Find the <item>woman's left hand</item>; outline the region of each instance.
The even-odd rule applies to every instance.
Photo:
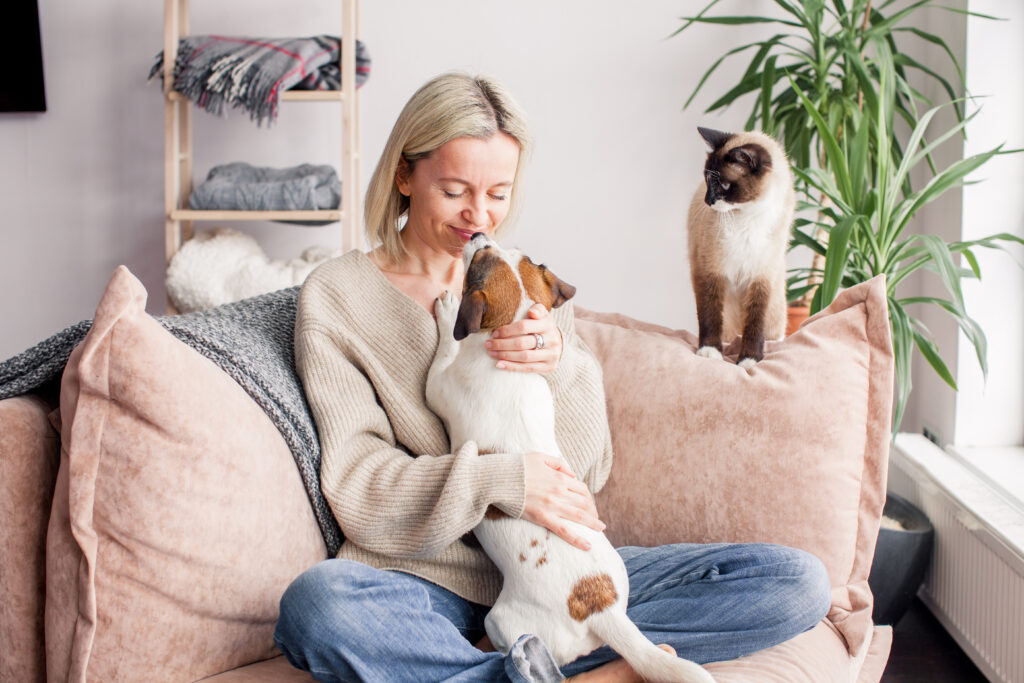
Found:
[[[524,319],[495,329],[486,345],[492,358],[496,359],[498,368],[521,372],[553,373],[556,369],[562,353],[562,335],[553,317],[543,305],[538,303],[531,307]],[[538,334],[544,340],[538,349]]]

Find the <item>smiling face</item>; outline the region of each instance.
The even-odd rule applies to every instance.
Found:
[[[508,213],[519,157],[519,145],[513,138],[503,133],[497,133],[485,139],[464,137],[452,139],[412,165],[412,171],[403,159],[396,175],[396,184],[401,193],[409,197],[408,221],[402,233],[409,232],[409,237],[433,249],[443,251],[455,257],[461,257],[463,248],[475,232],[491,235]]]

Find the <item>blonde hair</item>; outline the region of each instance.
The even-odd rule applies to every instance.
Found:
[[[381,245],[386,256],[395,263],[405,256],[405,250],[400,238],[401,220],[409,209],[409,198],[399,192],[396,182],[396,173],[402,158],[408,163],[410,172],[417,161],[426,157],[450,140],[462,137],[486,139],[499,132],[504,133],[516,140],[519,146],[519,159],[510,199],[509,212],[496,231],[499,237],[513,224],[521,209],[522,201],[521,182],[523,163],[529,152],[530,140],[525,118],[520,108],[501,84],[485,76],[472,76],[461,73],[446,73],[427,82],[408,101],[396,121],[367,189],[364,213],[366,233],[372,248]]]

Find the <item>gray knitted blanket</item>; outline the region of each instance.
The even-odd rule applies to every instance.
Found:
[[[245,390],[277,426],[293,455],[330,556],[335,556],[341,545],[342,534],[319,485],[320,453],[318,437],[294,363],[293,334],[299,287],[294,287],[196,313],[155,318],[165,329],[220,367]],[[71,326],[18,355],[0,363],[0,399],[27,393],[59,378],[73,349],[91,328],[92,320],[86,320]]]
[[[189,200],[189,208],[199,210],[311,210],[338,209],[341,199],[341,183],[334,168],[329,165],[303,164],[282,169],[259,167],[243,162],[234,162],[213,167],[205,180],[192,191]],[[322,221],[280,221],[304,224],[322,224]]]
[[[174,72],[174,89],[191,99],[197,106],[217,115],[223,114],[225,105],[245,109],[258,124],[267,119],[273,122],[277,117],[280,92],[291,89],[318,90],[338,90],[341,86],[339,61],[340,37],[322,35],[305,38],[258,38],[211,35],[196,35],[180,38]],[[356,87],[361,86],[370,75],[371,62],[364,44],[356,40]],[[160,51],[148,79],[162,78],[164,53]]]

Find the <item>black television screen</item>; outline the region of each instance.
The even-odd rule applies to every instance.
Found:
[[[4,34],[0,41],[0,62],[3,66],[4,76],[0,81],[0,112],[42,112],[46,110],[41,42],[37,0],[5,0]]]

